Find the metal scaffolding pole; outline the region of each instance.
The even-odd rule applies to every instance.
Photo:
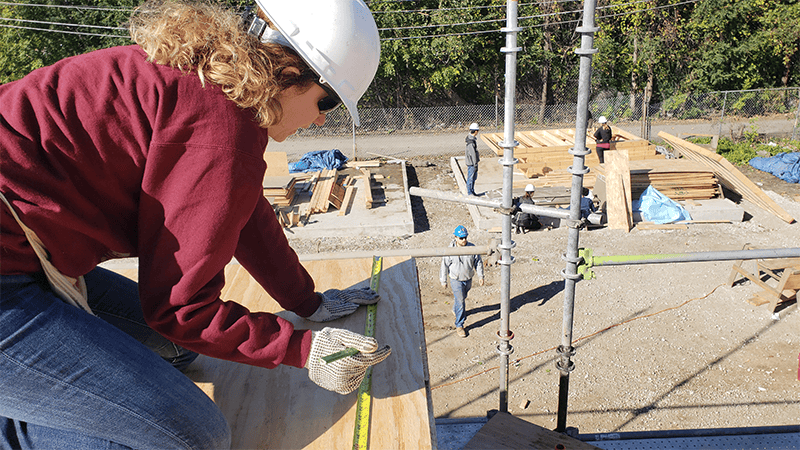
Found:
[[[518,1],[510,0],[507,3],[507,18],[506,27],[500,30],[506,33],[506,44],[500,51],[506,54],[505,92],[504,141],[498,144],[503,148],[503,158],[499,161],[503,166],[503,178],[502,207],[509,210],[512,206],[513,168],[517,161],[514,157],[514,148],[520,144],[515,139],[516,54],[521,50],[517,45],[517,33],[521,30],[518,26],[517,19]],[[510,267],[514,260],[510,253],[515,244],[511,239],[511,216],[507,214],[502,216],[502,236],[499,248],[501,257],[499,261],[501,268],[501,278],[500,327],[498,334],[499,342],[497,349],[501,359],[499,401],[499,411],[508,413],[509,363],[509,356],[514,352],[510,342],[514,338],[509,326],[510,309]]]
[[[598,51],[593,48],[593,36],[599,29],[594,26],[596,0],[587,0],[584,4],[583,23],[576,31],[582,35],[580,48],[574,51],[580,56],[580,66],[575,138],[575,145],[569,152],[574,156],[573,165],[569,168],[572,178],[570,205],[570,220],[566,221],[569,228],[567,252],[564,256],[566,267],[562,274],[565,280],[561,344],[558,349],[559,358],[556,365],[560,373],[557,424],[555,431],[565,432],[569,381],[569,374],[575,368],[571,358],[576,350],[572,347],[573,331],[573,317],[576,282],[581,276],[576,272],[581,259],[578,254],[581,192],[583,187],[583,175],[589,171],[585,164],[585,157],[589,152],[586,147],[586,139],[588,108],[591,84],[591,69],[592,55]]]

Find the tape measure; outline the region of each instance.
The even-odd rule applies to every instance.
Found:
[[[372,366],[367,368],[365,376],[359,387],[356,408],[356,417],[354,429],[353,446],[353,450],[364,450],[368,448],[371,401],[371,384]],[[379,288],[380,275],[382,268],[382,257],[373,257],[373,261],[370,284],[371,289],[377,293]],[[365,336],[374,337],[375,333],[375,324],[377,304],[367,305],[367,313],[365,329]]]

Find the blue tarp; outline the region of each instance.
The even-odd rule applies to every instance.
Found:
[[[651,185],[646,188],[638,201],[632,201],[633,210],[641,213],[643,220],[653,222],[657,224],[662,224],[686,220],[691,220],[690,214],[678,203],[661,193]]]
[[[749,161],[749,165],[759,170],[770,173],[783,180],[792,183],[800,183],[800,152],[794,152],[792,153],[780,153],[772,157],[757,157],[753,158]]]
[[[325,169],[339,169],[343,164],[347,162],[348,158],[341,153],[337,148],[332,150],[326,150],[314,151],[306,153],[298,162],[289,164],[289,169],[290,173],[309,172],[319,171]]]

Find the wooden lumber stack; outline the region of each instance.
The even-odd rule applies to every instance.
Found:
[[[295,195],[295,184],[296,180],[293,176],[290,175],[286,176],[271,176],[265,177],[263,183],[264,195],[273,206],[289,206],[291,205]]]
[[[308,209],[308,213],[316,213],[327,212],[330,204],[330,198],[338,179],[338,173],[336,169],[323,169],[316,183]]]
[[[690,142],[661,131],[658,135],[679,151],[682,156],[702,164],[712,170],[721,183],[744,198],[789,223],[794,223],[794,218],[770,198],[757,186],[722,156]]]
[[[718,198],[722,196],[722,191],[714,173],[707,167],[694,161],[682,159],[648,159],[629,162],[632,198],[638,199],[647,187],[651,185],[661,193],[674,200],[705,199]],[[601,175],[606,176],[606,165],[601,165],[594,169]]]
[[[570,176],[566,169],[572,165],[574,156],[569,151],[575,144],[575,129],[554,129],[519,132],[515,133],[515,139],[520,145],[514,148],[514,156],[522,162],[516,166],[528,178],[555,177],[561,178]],[[630,161],[654,158],[657,154],[654,145],[648,141],[618,128],[614,128],[614,133],[618,135],[623,139],[611,143],[611,149],[619,148],[627,150]],[[480,138],[499,156],[503,156],[503,148],[499,145],[504,139],[503,133],[483,133]],[[585,165],[589,167],[595,167],[600,164],[596,152],[596,140],[589,134],[586,138],[586,147],[593,151],[585,157]]]

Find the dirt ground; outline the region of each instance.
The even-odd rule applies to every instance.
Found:
[[[573,320],[574,369],[569,378],[567,425],[582,433],[782,425],[797,424],[800,413],[800,384],[798,372],[800,341],[797,305],[792,304],[773,316],[765,306],[752,306],[747,300],[760,290],[752,281],[738,282],[731,288],[727,283],[733,261],[594,267],[595,279],[577,282]],[[517,261],[511,265],[510,328],[513,333],[508,409],[515,416],[550,429],[555,427],[558,408],[559,377],[555,349],[561,342],[564,298],[563,255],[567,248],[567,227],[513,235],[516,246],[511,253]],[[468,297],[467,339],[458,337],[453,330],[452,293],[439,285],[440,258],[419,258],[418,265],[435,418],[482,417],[499,407],[500,376],[497,332],[500,327],[501,267],[486,267],[486,286],[473,285]],[[612,230],[605,228],[580,231],[579,247],[591,248],[597,256],[741,250],[746,243],[762,248],[800,247],[800,223],[790,224],[744,200],[740,204],[747,212],[741,223],[692,225],[686,230]],[[462,224],[471,230],[470,241],[480,245],[500,236],[474,229],[466,206],[437,200],[412,197],[415,234],[390,238],[291,240],[298,253],[448,246],[454,226]],[[411,186],[454,192],[458,189],[447,158],[408,161],[409,182]],[[792,216],[800,219],[800,185],[786,183],[769,174],[745,167],[741,170]]]

